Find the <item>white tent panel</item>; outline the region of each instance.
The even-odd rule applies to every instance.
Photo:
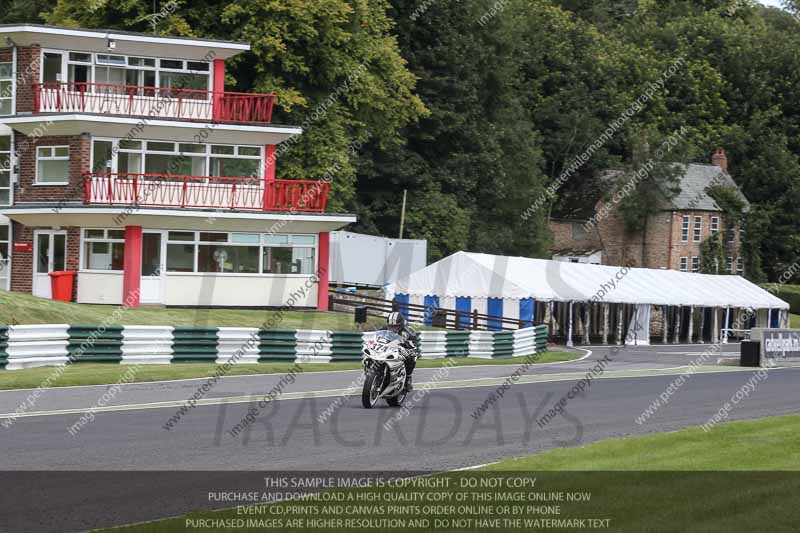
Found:
[[[510,299],[533,298],[538,301],[595,301],[600,302],[663,305],[788,309],[787,303],[740,276],[687,273],[677,271],[581,264],[538,259],[459,252],[387,285],[386,291],[390,298],[395,294],[434,294],[443,297],[489,297]]]

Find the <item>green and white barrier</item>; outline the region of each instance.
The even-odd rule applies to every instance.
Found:
[[[316,330],[150,326],[68,325],[0,326],[0,367],[10,370],[42,366],[55,366],[69,363],[92,362],[133,364],[206,363],[254,364],[261,362],[316,362],[360,361],[364,344],[375,337],[375,332],[351,332]],[[450,357],[501,358],[523,356],[547,350],[547,331],[545,325],[513,331],[421,331],[421,357],[428,359]]]

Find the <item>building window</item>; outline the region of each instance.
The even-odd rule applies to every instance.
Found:
[[[711,225],[710,230],[712,235],[716,235],[718,233],[719,229],[719,217],[715,216],[711,216]]]
[[[83,232],[83,244],[84,248],[83,261],[83,268],[87,270],[120,271],[124,270],[124,230],[86,229]]]
[[[733,258],[732,256],[728,256],[727,259],[727,271],[729,274],[733,274]]]
[[[217,145],[152,141],[106,139],[94,139],[93,144],[93,171],[98,173],[113,172],[115,167],[118,174],[171,174],[185,176],[248,177],[262,178],[262,148],[257,146]]]
[[[682,225],[681,242],[688,242],[689,238],[689,234],[690,218],[689,216],[683,216],[682,221]]]
[[[702,216],[695,216],[694,221],[693,242],[701,242],[702,224]]]
[[[725,239],[726,243],[730,244],[735,242],[736,231],[735,224],[733,221],[726,222]]]
[[[69,146],[44,146],[37,148],[37,171],[36,182],[47,184],[67,184],[69,180]]]
[[[0,63],[0,115],[11,115],[12,113],[14,84],[13,81],[13,64],[9,62]]]
[[[0,136],[0,205],[11,205],[11,145],[11,136]]]
[[[737,258],[736,263],[736,274],[743,277],[744,273],[743,259],[741,256]]]
[[[685,272],[689,271],[688,270],[688,258],[686,257],[681,257],[680,260],[680,271]]]
[[[692,272],[699,272],[700,268],[700,258],[694,255],[691,259],[692,268]]]
[[[167,272],[223,273],[240,274],[312,274],[314,270],[316,249],[316,238],[312,235],[280,235],[249,233],[170,231],[168,235],[167,254]]]

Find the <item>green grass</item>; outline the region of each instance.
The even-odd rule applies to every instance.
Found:
[[[114,384],[132,367],[128,365],[95,363],[77,363],[64,368],[44,367],[22,370],[0,371],[0,390],[5,390],[37,387],[57,372],[61,374],[50,385],[56,387],[83,385]],[[212,364],[172,364],[168,365],[141,365],[132,382],[162,381],[205,377],[213,375],[218,366]],[[293,367],[293,363],[259,363],[259,364],[234,365],[226,375],[251,375],[284,373]],[[349,370],[362,368],[360,362],[341,362],[337,363],[311,363],[302,365],[305,372],[317,372],[337,370]],[[471,358],[450,359],[456,366],[477,365],[514,365],[523,363],[521,358],[488,360]],[[541,355],[538,361],[542,363],[573,360],[580,354],[564,352],[548,352]],[[440,368],[444,363],[444,359],[419,360],[418,368]]]
[[[800,315],[796,314],[790,314],[790,328],[796,329],[800,329]]]
[[[76,304],[35,297],[24,293],[0,291],[0,324],[45,324],[49,323],[98,324],[105,322],[112,324],[225,327],[261,327],[272,318],[276,318],[277,311],[264,310],[164,308],[160,307],[122,308],[112,305]],[[275,322],[274,328],[303,329],[357,330],[352,313],[305,311],[285,311],[282,319]]]
[[[733,422],[717,425],[707,433],[701,428],[691,428],[669,433],[663,433],[601,441],[583,447],[558,449],[520,458],[504,461],[488,468],[493,471],[586,470],[614,471],[627,470],[704,471],[734,470],[745,471],[751,470],[800,471],[800,414],[778,417]]]
[[[502,462],[479,470],[443,474],[450,480],[448,489],[382,488],[330,490],[358,501],[358,496],[368,493],[381,498],[377,502],[396,501],[385,497],[399,492],[429,494],[437,493],[466,494],[467,502],[475,502],[471,495],[478,493],[484,495],[546,493],[589,493],[590,499],[581,502],[535,503],[540,506],[558,505],[559,513],[542,516],[529,512],[530,502],[514,503],[480,500],[484,510],[422,514],[409,506],[425,504],[401,503],[403,510],[394,512],[392,517],[440,519],[487,518],[546,518],[563,519],[586,518],[611,519],[611,524],[599,530],[629,532],[691,532],[718,533],[764,531],[795,531],[800,519],[800,509],[786,499],[800,490],[800,415],[719,424],[709,434],[695,427],[675,432],[601,441],[584,447],[560,449]],[[193,530],[186,519],[241,519],[249,516],[235,508],[216,512],[197,512],[181,517],[112,530],[132,533],[162,533]],[[310,498],[305,501],[271,504],[284,510],[255,516],[259,518],[342,518],[328,501]],[[543,526],[487,528],[475,525],[464,527],[451,525],[447,527],[429,527],[415,531],[521,531],[526,530],[583,531],[579,528]],[[534,479],[536,488],[510,489],[507,484],[500,488],[471,488],[461,480]],[[358,519],[373,517],[371,504],[362,504],[365,511],[356,511]],[[346,532],[346,527],[313,529],[322,532]],[[265,530],[252,525],[236,531],[254,532]],[[282,531],[303,531],[309,528],[283,526]],[[384,531],[404,531],[385,527]]]

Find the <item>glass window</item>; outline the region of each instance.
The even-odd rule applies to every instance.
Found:
[[[175,152],[175,143],[149,141],[147,144],[147,151]]]
[[[682,216],[682,223],[681,238],[682,242],[688,242],[689,237],[689,233],[690,217],[688,216]]]
[[[167,247],[167,271],[172,272],[194,272],[194,261],[196,248],[194,244],[179,244],[169,243]]]
[[[289,242],[289,235],[276,235],[270,234],[265,236],[265,244],[271,244],[275,245],[288,244]]]
[[[199,236],[199,240],[203,242],[228,242],[228,233],[218,233],[204,232],[200,232]]]
[[[84,232],[84,263],[83,268],[91,270],[118,271],[122,271],[124,266],[124,230],[116,230],[87,229]]]
[[[694,242],[701,242],[702,220],[702,216],[695,216],[694,222],[694,226],[693,237]]]
[[[260,157],[261,151],[259,147],[254,147],[240,146],[238,151],[239,155],[246,156],[251,156]]]
[[[211,153],[214,154],[230,155],[234,155],[234,150],[235,150],[234,146],[224,145],[211,145]]]
[[[184,65],[182,60],[176,60],[160,59],[160,68],[177,69],[183,69]]]
[[[692,272],[699,272],[700,267],[699,258],[700,257],[695,256],[691,258],[692,264]]]
[[[69,60],[75,62],[91,62],[91,54],[89,53],[69,52]]]
[[[129,150],[142,150],[142,141],[126,140],[119,140],[119,148]]]
[[[680,271],[686,272],[688,269],[688,258],[686,257],[681,257],[680,260]]]
[[[212,157],[210,163],[210,175],[224,177],[259,177],[260,173],[261,163],[260,159],[248,159],[220,158]]]
[[[13,87],[12,63],[0,63],[0,115],[10,115],[12,111]]]
[[[67,146],[61,147],[37,147],[37,182],[42,183],[54,183],[63,184],[69,182],[69,150]]]
[[[198,271],[210,273],[258,273],[259,250],[259,246],[206,245],[202,244],[198,246]]]
[[[188,61],[186,67],[189,70],[194,71],[209,72],[209,64],[204,62],[200,62]]]
[[[179,152],[186,153],[206,153],[206,146],[202,144],[188,144],[181,143],[179,146]]]
[[[123,56],[111,55],[101,54],[97,54],[97,64],[122,65],[126,65],[126,58]]]
[[[188,232],[170,231],[168,234],[168,241],[195,241],[195,236],[194,232]]]
[[[92,172],[99,173],[108,173],[112,171],[113,141],[97,140],[93,141],[92,160]]]
[[[292,247],[266,247],[263,252],[264,258],[264,272],[276,274],[313,274],[314,248]]]
[[[260,244],[260,234],[253,234],[233,233],[230,238],[230,242],[234,243],[243,244]]]
[[[11,147],[11,136],[0,136],[0,205],[11,205],[11,155],[10,151]],[[0,281],[0,288],[2,284]]]

